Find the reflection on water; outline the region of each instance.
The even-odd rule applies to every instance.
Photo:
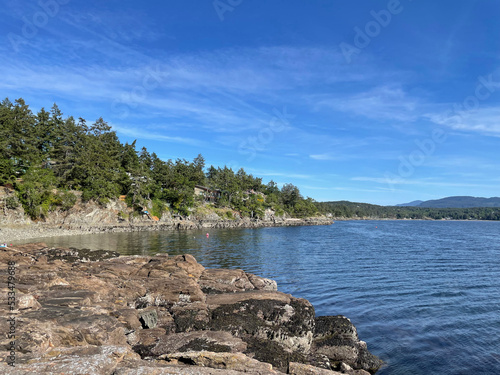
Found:
[[[272,233],[266,232],[267,227],[261,230],[243,229],[210,229],[208,239],[205,230],[179,231],[129,232],[66,236],[47,238],[33,239],[29,242],[45,242],[48,246],[86,248],[93,249],[114,250],[124,255],[153,255],[157,253],[167,253],[173,255],[190,253],[201,263],[207,267],[240,268],[244,265],[248,266],[248,259],[254,259],[255,263],[262,264],[263,260],[262,256],[268,251],[267,246],[273,246],[273,242],[282,242]]]

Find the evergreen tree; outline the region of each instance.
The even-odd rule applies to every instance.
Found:
[[[51,157],[49,160],[48,164],[56,176],[59,180],[59,186],[71,189],[75,188],[77,184],[75,173],[75,168],[78,161],[78,157],[83,153],[86,139],[86,134],[84,128],[75,123],[74,117],[70,117],[64,120],[58,131],[59,135],[57,142],[50,153]]]
[[[43,162],[46,162],[48,158],[52,148],[52,138],[51,140],[52,133],[50,127],[50,113],[48,112],[42,107],[38,113],[36,117],[36,125],[34,128],[35,146],[39,153]]]
[[[16,177],[16,173],[10,141],[12,136],[13,128],[13,104],[6,97],[0,104],[0,184],[4,184],[13,181]]]
[[[284,184],[281,190],[281,196],[284,206],[292,210],[294,209],[296,204],[302,199],[299,188],[292,184],[288,183],[289,184]]]
[[[19,177],[26,173],[30,165],[35,164],[38,158],[38,154],[35,149],[34,144],[34,132],[35,118],[25,101],[20,98],[15,101],[16,104],[12,107],[11,113],[4,125],[6,139],[8,143],[6,157],[11,160],[14,170],[15,175]]]
[[[95,199],[104,202],[109,198],[113,198],[118,197],[120,190],[120,152],[121,146],[115,132],[111,131],[111,127],[100,117],[90,128],[79,153],[76,160],[75,171],[75,179],[80,185],[83,192],[82,198],[86,200]]]

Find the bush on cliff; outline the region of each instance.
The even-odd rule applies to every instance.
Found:
[[[26,213],[33,219],[43,218],[55,204],[56,200],[52,191],[56,183],[56,179],[52,171],[46,169],[34,168],[30,168],[24,176],[23,183],[16,185],[21,203]]]

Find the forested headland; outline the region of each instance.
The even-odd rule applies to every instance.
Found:
[[[382,206],[364,203],[360,203],[345,201],[336,201],[334,202],[317,202],[316,205],[321,213],[330,214],[335,218],[356,219],[398,219],[441,220],[500,220],[500,208],[492,207],[451,208],[443,208],[400,206]]]
[[[13,102],[6,98],[0,103],[0,184],[16,191],[15,195],[2,199],[3,209],[14,209],[20,205],[32,219],[42,220],[54,210],[69,210],[80,196],[83,202],[93,200],[102,204],[124,196],[128,205],[139,212],[147,205],[153,214],[159,216],[166,211],[181,215],[188,215],[194,207],[204,205],[230,208],[243,217],[261,218],[266,209],[271,209],[279,216],[286,214],[292,217],[308,217],[318,213],[314,200],[302,196],[298,187],[285,183],[280,189],[274,181],[264,184],[261,178],[249,174],[243,169],[235,171],[226,166],[207,166],[201,153],[191,161],[180,159],[165,161],[145,148],[136,149],[136,142],[123,144],[105,120],[101,118],[90,124],[83,118],[65,117],[56,103],[48,111],[42,108],[35,114],[21,97]],[[212,197],[194,194],[195,186],[204,186]]]

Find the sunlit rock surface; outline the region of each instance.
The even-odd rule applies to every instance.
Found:
[[[279,292],[275,282],[240,270],[206,269],[190,255],[120,256],[115,252],[48,248],[43,243],[0,249],[1,275],[5,281],[0,290],[0,317],[5,323],[10,318],[15,317],[15,368],[7,364],[13,340],[8,337],[10,325],[0,324],[0,372],[8,374],[50,373],[57,374],[233,374],[243,373],[260,374],[335,374],[339,372],[356,375],[376,372],[383,363],[368,351],[365,343],[359,340],[355,327],[344,317],[316,317],[313,306],[306,300]],[[9,261],[15,263],[15,309],[11,311],[8,304],[7,271]]]

